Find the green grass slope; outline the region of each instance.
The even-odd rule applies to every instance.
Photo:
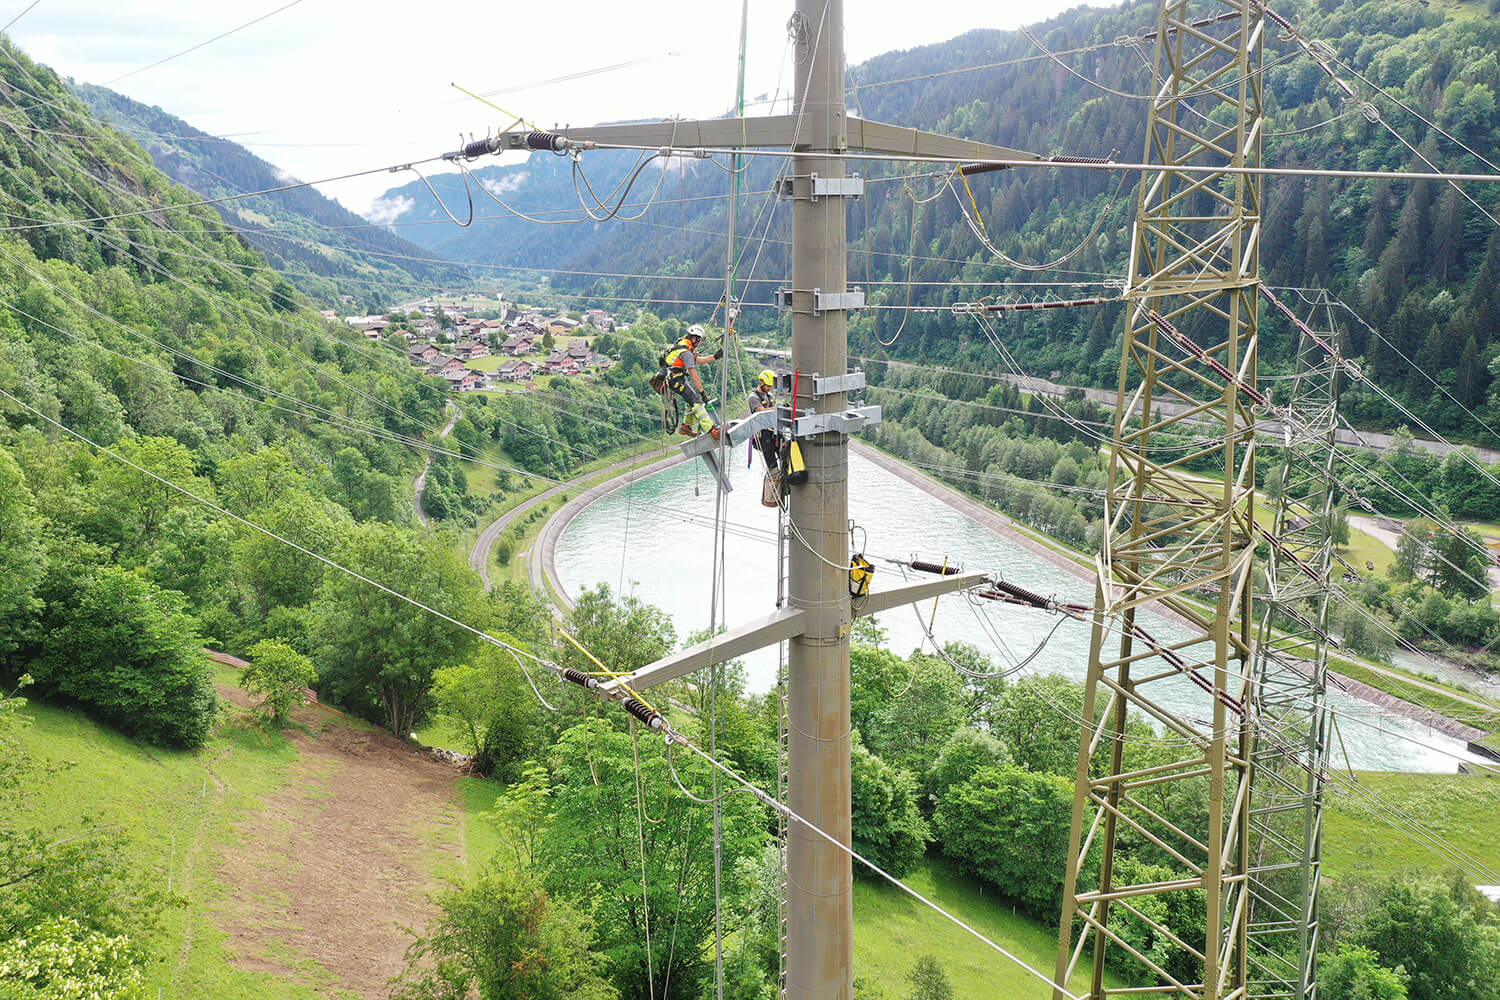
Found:
[[[919,957],[934,954],[942,964],[960,1000],[1002,997],[1011,1000],[1042,1000],[1051,996],[1050,987],[946,918],[891,885],[861,878],[856,880],[854,900],[855,930],[854,955],[855,976],[879,987],[890,998],[908,994],[906,979]],[[972,878],[962,875],[941,858],[929,857],[905,879],[907,884],[1044,974],[1051,976],[1056,957],[1057,929],[1014,911],[1007,901]],[[1087,968],[1075,974],[1070,986],[1076,993],[1087,988]],[[1106,979],[1110,987],[1127,985],[1113,974]]]
[[[317,907],[299,891],[311,861],[281,849],[263,849],[261,843],[297,842],[286,828],[297,825],[298,815],[266,810],[268,800],[288,801],[312,814],[331,800],[330,789],[344,774],[325,757],[298,751],[312,740],[319,751],[359,745],[360,735],[378,736],[360,722],[319,708],[302,711],[293,731],[267,732],[243,709],[227,708],[214,736],[200,752],[178,752],[148,748],[67,709],[31,702],[24,711],[32,722],[19,733],[27,750],[53,770],[25,806],[29,818],[75,829],[85,818],[125,835],[130,859],[179,897],[156,938],[145,943],[152,954],[146,995],[182,998],[256,997],[260,1000],[355,1000],[385,995],[383,989],[354,991],[345,986],[348,970],[332,969],[300,944],[313,929],[306,916]],[[422,893],[435,891],[445,879],[460,874],[453,860],[465,854],[463,816],[455,779],[452,816],[403,817],[418,825],[411,865],[423,878]],[[341,895],[381,875],[353,862],[347,871],[318,872],[312,880]],[[391,926],[386,957],[398,959],[406,937]],[[376,914],[349,913],[350,921],[378,922]],[[219,676],[221,685],[234,681],[232,670]],[[274,914],[268,925],[254,910]]]
[[[1358,873],[1389,875],[1411,870],[1444,871],[1453,866],[1452,856],[1443,856],[1409,832],[1407,818],[1414,819],[1452,849],[1493,871],[1500,871],[1500,840],[1494,833],[1500,826],[1500,778],[1490,774],[1446,775],[1375,772],[1357,772],[1358,781],[1374,800],[1335,792],[1329,796],[1323,842],[1325,875],[1336,877]]]

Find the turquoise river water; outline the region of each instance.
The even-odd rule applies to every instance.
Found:
[[[678,642],[709,625],[713,544],[714,486],[700,462],[694,461],[639,481],[606,496],[579,514],[562,534],[556,554],[557,574],[570,596],[600,583],[663,608],[677,624]],[[863,531],[855,536],[870,555],[908,559],[912,556],[1000,574],[1009,581],[1061,600],[1092,603],[1093,582],[1059,567],[967,517],[858,455],[850,456],[851,516]],[[973,644],[998,665],[1010,666],[1042,647],[1024,669],[1083,679],[1087,665],[1089,626],[1034,610],[954,596],[939,600],[932,633],[943,642],[955,640]],[[1473,759],[1461,741],[1333,690],[1328,699],[1338,721],[1333,764],[1354,768],[1453,773],[1459,761]],[[776,584],[775,511],[760,507],[760,469],[745,469],[742,455],[732,474],[726,554],[727,589],[733,596],[725,612],[730,626],[767,613],[774,604]],[[878,623],[888,631],[888,647],[904,655],[926,641],[917,608],[882,613]],[[751,691],[763,691],[774,685],[778,658],[774,648],[744,658]],[[1207,711],[1204,697],[1187,683],[1161,696],[1192,718]],[[1142,622],[1158,640],[1168,642],[1184,634],[1173,622],[1147,619]],[[898,585],[898,569],[878,562],[874,589]],[[922,619],[933,613],[930,601],[919,608]]]

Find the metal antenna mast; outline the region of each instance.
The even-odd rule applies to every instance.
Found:
[[[864,305],[864,292],[847,288],[845,213],[847,202],[863,194],[863,179],[844,173],[845,151],[964,160],[1036,160],[1031,153],[847,116],[844,99],[843,0],[799,0],[788,24],[795,64],[795,110],[792,114],[572,128],[556,132],[510,131],[467,145],[454,159],[512,150],[542,150],[577,153],[610,145],[685,153],[712,148],[780,147],[794,152],[790,173],[779,181],[779,194],[792,201],[792,287],[777,292],[778,303],[792,313],[792,367],[799,373],[791,406],[724,428],[730,444],[742,443],[770,422],[799,441],[809,475],[805,484],[791,489],[789,527],[789,591],[786,606],[643,668],[627,680],[639,690],[776,643],[790,639],[788,804],[795,815],[850,845],[850,722],[849,635],[853,614],[866,615],[983,583],[983,573],[961,573],[868,595],[855,612],[849,599],[848,434],[879,420],[878,406],[849,406],[849,394],[864,386],[863,373],[847,370],[846,312]],[[852,872],[850,856],[793,818],[787,832],[787,957],[785,995],[792,1000],[850,1000],[852,993]],[[711,465],[723,490],[730,488],[714,456],[719,444],[705,435],[682,446]],[[618,685],[603,685],[605,692],[620,695]]]
[[[1258,263],[1261,206],[1259,177],[1181,169],[1257,167],[1261,161],[1261,51],[1266,17],[1255,0],[1162,0],[1155,33],[1156,92],[1150,108],[1144,160],[1155,167],[1142,175],[1126,293],[1129,299],[1105,509],[1106,532],[1100,556],[1055,983],[1066,985],[1086,946],[1093,947],[1089,997],[1105,998],[1104,972],[1109,954],[1125,953],[1163,983],[1158,993],[1200,1000],[1238,1000],[1246,995],[1251,744],[1249,738],[1254,522],[1254,413],[1268,402],[1256,387]],[[1175,784],[1205,785],[1207,816],[1192,829],[1181,829],[1157,808]],[[1140,869],[1119,865],[1118,839],[1147,842],[1172,861],[1173,877],[1133,877]],[[1127,715],[1146,718],[1166,733],[1150,761],[1125,760]],[[1201,908],[1207,917],[1203,940],[1182,940],[1158,916],[1174,904]],[[1166,612],[1188,633],[1163,645],[1146,630],[1142,612]],[[1123,917],[1159,944],[1149,956],[1120,931]],[[1163,416],[1161,402],[1186,404]]]

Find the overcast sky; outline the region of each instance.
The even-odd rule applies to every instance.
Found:
[[[79,80],[106,85],[161,108],[210,133],[228,135],[302,179],[315,179],[430,156],[457,147],[460,135],[508,125],[496,111],[451,89],[452,82],[491,96],[494,103],[544,125],[667,116],[703,117],[726,112],[733,95],[741,4],[732,0],[654,0],[642,4],[581,0],[518,3],[439,0],[308,0],[189,55],[111,84],[117,78],[275,9],[287,0],[140,0],[126,4],[87,0],[42,0],[10,33],[31,56]],[[848,0],[845,44],[851,65],[883,52],[938,42],[974,28],[1013,28],[1079,5],[1077,0],[982,3],[975,0]],[[752,98],[791,85],[783,69],[790,0],[750,0],[747,94]],[[361,213],[384,189],[411,180],[409,173],[321,185],[319,190]],[[0,0],[0,25],[21,11],[30,0]],[[620,67],[570,81],[546,82],[611,66]]]

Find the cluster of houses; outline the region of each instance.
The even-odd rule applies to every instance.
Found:
[[[487,345],[473,341],[463,341],[457,346],[472,351],[476,350],[481,353],[457,354],[457,347],[454,354],[445,354],[430,342],[409,347],[408,356],[409,363],[424,369],[424,374],[443,377],[454,392],[467,392],[486,387],[489,377],[484,373],[467,367],[464,359],[489,355]]]
[[[520,356],[533,353],[534,344],[533,340],[512,336],[501,346],[501,353],[511,357],[501,364],[493,375],[498,381],[523,382],[537,374],[573,375],[590,370],[605,371],[611,366],[611,360],[595,351],[582,339],[572,340],[567,347],[554,349],[544,360],[529,360]]]
[[[452,318],[455,335],[463,337],[455,343],[432,342],[438,331],[423,332],[423,320],[397,327],[384,317],[347,317],[347,321],[358,328],[372,341],[380,341],[393,334],[401,334],[408,343],[408,361],[425,374],[445,379],[453,391],[461,393],[485,388],[496,382],[523,383],[540,374],[571,376],[582,372],[607,370],[612,361],[593,350],[584,338],[571,338],[565,347],[557,347],[544,358],[532,357],[540,352],[543,339],[550,333],[554,340],[578,332],[581,322],[563,316],[547,318],[539,313],[507,308],[500,319],[468,319],[452,307],[438,306]],[[490,374],[470,368],[466,362],[490,355],[492,343],[506,359]],[[602,310],[589,310],[588,323],[598,330],[614,330],[614,319]]]

